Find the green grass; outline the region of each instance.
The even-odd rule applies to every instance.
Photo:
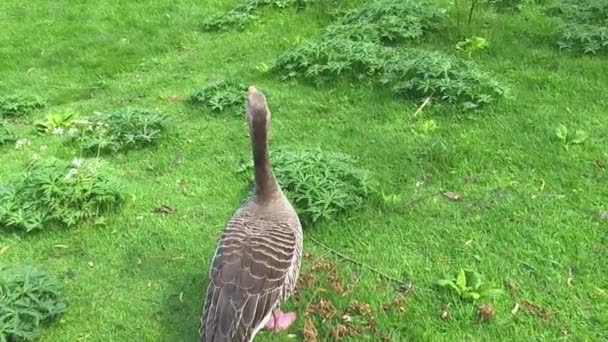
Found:
[[[71,159],[79,154],[56,137],[35,135],[33,123],[48,112],[75,111],[82,116],[132,105],[161,110],[171,116],[167,136],[152,148],[106,157],[121,173],[128,194],[124,211],[108,218],[105,227],[87,225],[27,235],[0,234],[0,258],[6,263],[32,264],[64,277],[68,309],[59,322],[46,329],[41,341],[195,341],[209,264],[219,233],[242,199],[248,181],[232,171],[251,156],[244,119],[193,108],[186,103],[189,95],[210,79],[238,77],[267,91],[273,116],[272,146],[316,147],[357,156],[363,167],[373,172],[383,192],[400,196],[402,201],[391,205],[373,203],[336,220],[307,229],[305,234],[395,277],[411,280],[415,290],[405,299],[404,312],[384,311],[381,306],[395,297],[394,286],[366,269],[341,261],[336,270],[354,290],[347,297],[317,290],[330,287],[322,275],[289,306],[301,313],[296,326],[282,334],[261,333],[259,341],[285,341],[289,332],[301,336],[307,302],[327,297],[341,314],[324,323],[314,316],[320,342],[327,340],[351,300],[370,304],[377,322],[377,332],[351,336],[344,340],[373,340],[385,335],[395,341],[516,340],[603,340],[608,338],[608,222],[599,220],[599,213],[606,208],[608,174],[595,161],[608,162],[606,123],[608,88],[608,65],[602,56],[593,57],[558,51],[555,45],[555,22],[534,8],[499,15],[474,33],[489,39],[490,51],[472,57],[481,67],[509,83],[512,96],[475,112],[463,112],[448,106],[431,106],[415,117],[419,102],[396,99],[386,91],[345,84],[315,88],[304,82],[281,82],[255,69],[306,38],[316,38],[332,19],[328,14],[340,4],[347,8],[356,6],[352,1],[328,1],[300,12],[266,10],[242,32],[201,33],[200,22],[213,13],[231,8],[238,1],[132,2],[100,1],[94,4],[62,0],[47,3],[7,0],[0,2],[0,94],[33,94],[47,98],[47,109],[13,120],[17,137],[31,140],[26,149],[0,146],[0,180],[5,181],[18,173],[33,154]],[[476,306],[433,286],[434,281],[463,268],[473,268],[498,287],[514,282],[520,290],[493,301],[497,314],[489,323],[479,323]],[[589,137],[582,145],[563,147],[553,132],[559,124],[586,131]],[[450,34],[434,35],[421,45],[452,53],[459,38],[453,29]],[[307,238],[304,249],[313,255],[304,262],[305,274],[319,257],[335,263],[336,259]],[[525,300],[541,305],[553,314],[546,320],[522,307],[517,314],[510,313],[514,303]],[[463,199],[451,202],[442,196],[427,196],[442,190],[458,191]],[[434,120],[438,128],[427,134],[417,133],[423,120]],[[153,211],[159,203],[172,207],[175,213],[164,216]],[[438,311],[449,302],[452,320],[442,321]],[[348,280],[357,273],[358,283]]]

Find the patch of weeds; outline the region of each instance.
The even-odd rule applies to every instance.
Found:
[[[577,130],[573,132],[569,131],[565,125],[561,124],[555,129],[555,135],[566,149],[571,145],[580,145],[586,140],[588,136],[586,132],[582,130]]]
[[[120,207],[124,200],[117,182],[103,163],[98,160],[87,160],[75,159],[71,162],[51,158],[34,160],[27,167],[21,176],[0,186],[0,229],[24,231],[26,233],[58,226],[72,226],[78,223],[92,221],[101,222],[103,215]]]
[[[559,47],[563,49],[578,51],[588,54],[593,54],[608,51],[608,2],[601,0],[590,0],[586,1],[568,0],[561,0],[548,9],[549,13],[562,19],[562,23],[560,28],[561,34],[558,43]]]
[[[345,154],[324,151],[317,149],[291,150],[284,147],[271,152],[271,158],[275,175],[281,187],[296,209],[304,225],[311,225],[321,220],[331,219],[348,210],[354,209],[364,204],[373,191],[373,185],[369,173],[356,165],[355,159]],[[238,172],[251,172],[254,164],[250,163],[241,168]]]
[[[438,280],[436,284],[451,291],[456,293],[459,297],[463,299],[476,300],[486,298],[490,298],[502,295],[504,291],[502,289],[492,288],[486,284],[482,276],[478,273],[474,271],[466,269],[460,269],[460,271],[454,276],[447,277],[443,279]]]
[[[6,124],[2,122],[0,122],[0,146],[7,144],[11,144],[15,142],[16,141],[16,137],[12,129]]]
[[[255,17],[255,13],[265,7],[273,7],[278,9],[282,9],[290,7],[295,7],[299,9],[304,8],[314,1],[312,0],[247,0],[242,2],[233,9],[227,12],[215,15],[205,20],[201,26],[203,31],[210,32],[223,30],[231,28],[243,29],[246,23],[256,18]]]
[[[536,5],[542,4],[546,2],[546,0],[489,0],[489,4],[494,8],[500,11],[520,11],[527,7],[531,6]]]
[[[489,44],[485,38],[476,36],[466,39],[456,44],[456,49],[463,52],[467,53],[469,58],[473,55],[473,54],[488,50]]]
[[[386,66],[380,79],[381,84],[390,85],[395,93],[411,98],[423,98],[429,96],[451,104],[460,104],[466,109],[473,109],[493,102],[504,96],[507,92],[507,88],[488,74],[480,70],[471,62],[438,52],[411,49],[403,53],[397,53],[390,64]]]
[[[30,341],[35,339],[40,333],[41,326],[62,314],[66,307],[62,290],[62,285],[57,278],[46,272],[41,271],[31,266],[10,266],[0,262],[0,341]]]
[[[160,139],[166,127],[167,121],[167,117],[165,114],[141,108],[125,108],[109,114],[98,114],[88,118],[73,121],[73,127],[68,130],[67,134],[70,140],[78,142],[81,148],[84,152],[97,154],[127,150],[133,148],[137,149],[146,147],[152,145]]]
[[[457,103],[468,109],[476,108],[494,101],[504,96],[508,89],[487,74],[481,71],[471,62],[437,52],[408,48],[393,48],[381,46],[376,43],[338,39],[309,43],[280,56],[273,68],[283,79],[300,76],[318,83],[323,83],[341,76],[351,77],[359,81],[364,80],[391,88],[395,94],[411,98],[422,98],[430,96],[448,103]]]
[[[344,39],[375,41],[388,43],[389,42],[408,41],[421,38],[426,33],[438,29],[446,18],[446,11],[428,1],[396,0],[380,0],[370,2],[361,8],[349,12],[339,19],[337,24],[330,25],[325,32],[325,37],[340,37]]]
[[[235,111],[238,107],[239,114],[244,107],[246,100],[246,94],[247,86],[244,82],[233,80],[228,81],[224,80],[220,80],[208,84],[193,93],[190,98],[190,102],[197,105],[205,106],[213,111],[220,112],[230,109]]]
[[[36,130],[40,133],[54,134],[60,136],[65,132],[71,127],[75,117],[74,113],[68,112],[64,113],[47,114],[44,121],[38,121],[35,125]]]
[[[391,88],[395,94],[413,98],[430,97],[449,103],[457,103],[469,110],[497,100],[506,93],[506,88],[488,74],[482,72],[471,62],[452,56],[409,47],[388,46],[388,42],[405,41],[420,38],[428,31],[438,28],[445,15],[435,4],[406,1],[383,0],[370,3],[358,10],[348,13],[334,25],[329,26],[319,40],[306,43],[287,52],[278,57],[271,69],[276,74],[283,79],[302,77],[318,84],[334,81],[338,77],[354,79],[358,84],[362,81]]]
[[[562,34],[558,42],[558,44],[561,49],[581,51],[586,54],[595,54],[604,51],[608,51],[608,25],[604,26],[599,26],[591,24],[581,24],[569,23],[562,26]]]
[[[44,108],[47,102],[41,98],[35,96],[15,95],[10,95],[8,96],[0,96],[0,117],[11,117],[25,115],[30,113],[38,109]]]

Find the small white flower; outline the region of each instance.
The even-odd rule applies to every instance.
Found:
[[[41,158],[39,154],[35,153],[31,156],[31,160],[33,161],[37,161],[41,159],[39,158]]]
[[[64,129],[60,127],[55,127],[57,128],[54,128],[52,132],[53,134],[54,135],[59,136],[63,135],[64,131]]]
[[[26,138],[21,138],[16,141],[15,148],[17,149],[21,149],[28,145],[29,145],[29,140]]]
[[[70,128],[67,133],[68,136],[72,138],[77,137],[79,135],[80,131],[78,129],[74,128]]]
[[[97,171],[97,167],[93,163],[89,163],[87,166],[88,172],[92,174],[96,173]]]
[[[65,177],[65,180],[68,180],[74,177],[78,172],[78,170],[74,168],[70,168],[68,172]]]
[[[80,168],[83,164],[83,160],[79,158],[74,158],[71,163],[72,166],[76,168]]]

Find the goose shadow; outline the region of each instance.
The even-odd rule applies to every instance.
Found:
[[[173,283],[166,290],[163,301],[160,308],[158,320],[161,327],[160,336],[160,341],[173,342],[195,342],[199,341],[199,327],[208,275],[202,268],[192,266],[188,269],[175,274]]]

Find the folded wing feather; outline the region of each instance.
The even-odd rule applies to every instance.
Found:
[[[285,294],[286,280],[291,269],[296,251],[296,244],[294,232],[289,226],[266,218],[251,216],[243,213],[234,217],[229,223],[219,243],[210,274],[210,279],[201,327],[201,341],[207,342],[236,341],[249,342],[255,331],[264,324],[272,311],[277,308]]]

